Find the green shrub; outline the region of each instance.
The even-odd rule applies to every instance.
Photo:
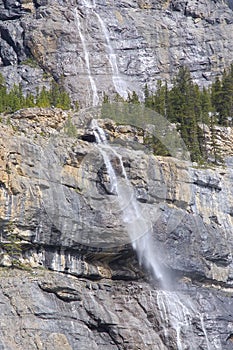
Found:
[[[54,82],[52,84],[51,88],[47,90],[44,86],[39,92],[38,88],[35,95],[28,93],[25,97],[23,93],[21,85],[14,84],[14,85],[8,93],[6,86],[4,77],[0,73],[0,113],[11,113],[23,108],[35,107],[35,106],[44,108],[49,107],[54,107],[61,108],[68,111],[71,107],[71,101],[69,95],[62,86]]]
[[[75,125],[73,123],[70,116],[69,116],[67,121],[64,127],[64,131],[67,136],[71,137],[75,137],[79,136],[77,134],[77,129]]]
[[[27,65],[33,68],[35,68],[39,67],[38,62],[34,59],[36,58],[30,57],[29,57],[20,63],[22,64],[20,65]]]

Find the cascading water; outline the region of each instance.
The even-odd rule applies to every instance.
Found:
[[[82,0],[83,5],[89,10],[96,16],[101,28],[103,35],[104,36],[107,48],[107,53],[109,58],[109,62],[111,66],[112,74],[112,78],[113,84],[117,93],[126,100],[128,96],[128,91],[125,82],[121,76],[118,66],[117,59],[115,51],[112,46],[107,27],[105,23],[97,11],[95,0],[91,2],[88,0]]]
[[[89,53],[87,48],[86,41],[84,34],[82,33],[81,26],[77,9],[76,7],[75,12],[75,18],[79,35],[80,37],[83,49],[85,62],[86,67],[89,80],[91,85],[92,93],[93,106],[97,106],[99,104],[99,100],[96,83],[95,82],[93,78],[91,73],[90,62]]]
[[[151,236],[151,229],[152,231],[151,223],[143,217],[138,204],[131,184],[128,178],[123,164],[122,157],[108,143],[104,131],[99,127],[97,121],[93,120],[91,125],[102,156],[107,169],[110,181],[111,192],[117,195],[118,204],[121,215],[121,217],[134,249],[138,253],[139,262],[152,272],[155,278],[164,283],[165,281],[161,266],[157,260],[155,254],[153,254],[153,244]],[[121,179],[118,178],[111,163],[109,154],[117,158],[121,169]]]
[[[198,349],[198,345],[195,340],[194,333],[194,327],[198,327],[202,331],[203,343],[202,350],[222,350],[220,343],[210,342],[204,322],[204,318],[203,314],[199,313],[196,307],[190,298],[179,293],[168,289],[168,282],[166,274],[156,256],[153,246],[151,223],[142,214],[131,184],[129,180],[120,154],[108,143],[104,130],[100,128],[96,120],[93,120],[91,126],[100,152],[106,167],[110,182],[111,194],[114,194],[117,198],[122,220],[129,236],[133,247],[137,253],[140,263],[146,267],[153,274],[154,278],[159,280],[161,284],[162,290],[156,291],[156,301],[160,315],[163,332],[163,337],[169,346],[170,338],[169,333],[172,329],[176,336],[176,350],[183,350],[187,349],[194,350]],[[120,176],[115,171],[111,162],[111,158],[117,158],[120,165]]]
[[[204,335],[206,340],[207,350],[211,350],[211,346],[209,341],[207,332],[205,326],[204,320],[204,316],[202,313],[200,316],[201,325],[202,331],[203,329]]]
[[[217,349],[221,349],[221,347],[210,347],[210,343],[207,332],[205,327],[203,314],[200,314],[197,310],[193,302],[186,296],[180,294],[176,292],[166,291],[161,290],[157,292],[157,303],[160,316],[163,321],[163,326],[164,336],[168,341],[169,335],[167,331],[170,327],[174,330],[176,334],[176,340],[177,350],[191,349],[195,350],[199,348],[198,346],[193,327],[193,323],[199,325],[197,326],[201,329],[204,336],[205,350]],[[185,340],[183,340],[183,335],[185,335]]]
[[[116,55],[110,41],[109,33],[106,26],[104,22],[98,13],[96,13],[96,15],[98,19],[100,24],[106,41],[109,58],[109,60],[112,70],[112,77],[114,86],[118,94],[125,99],[127,99],[128,95],[127,88],[125,83],[120,74],[117,61]]]

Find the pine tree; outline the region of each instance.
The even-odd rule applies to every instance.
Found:
[[[69,110],[71,107],[71,101],[69,96],[62,88],[59,93],[59,97],[57,98],[56,105],[54,105],[58,108],[64,109],[65,110]]]
[[[7,95],[7,101],[8,107],[7,107],[10,112],[14,112],[24,107],[25,103],[25,100],[22,91],[22,87],[19,85],[14,84],[13,88],[10,91]]]
[[[140,104],[139,98],[136,92],[134,91],[133,90],[132,94],[128,94],[128,97],[127,102],[129,103],[136,104]]]
[[[200,115],[201,122],[207,124],[205,125],[209,125],[209,112],[213,111],[213,109],[211,99],[211,93],[210,89],[207,89],[204,87],[201,92],[200,94],[201,112],[201,117]]]
[[[117,93],[116,94],[114,98],[114,102],[118,102],[116,103],[121,102],[125,102],[124,98],[119,95],[121,94]]]
[[[35,105],[35,98],[33,94],[29,93],[27,93],[25,100],[25,104],[24,106],[25,108],[34,107]]]
[[[211,150],[214,160],[213,158],[213,162],[216,164],[218,164],[219,161],[221,161],[221,159],[219,147],[217,143],[216,133],[216,129],[215,126],[217,123],[216,113],[214,113],[210,112],[210,126],[211,140],[210,140]]]
[[[201,112],[200,117],[200,126],[202,130],[202,134],[199,138],[200,142],[200,146],[203,157],[206,159],[208,158],[206,133],[205,130],[206,126],[210,126],[210,115],[213,111],[213,109],[211,101],[211,90],[204,87],[200,93]]]
[[[222,104],[221,108],[219,112],[219,121],[218,119],[219,124],[223,125],[227,125],[228,123],[228,119],[232,117],[233,115],[233,65],[232,65],[229,71],[224,71],[223,77],[222,80],[222,95],[221,93],[222,99]]]
[[[41,91],[37,93],[36,102],[36,106],[39,107],[46,108],[51,106],[51,103],[50,92],[46,90],[47,89],[43,86],[42,90]]]
[[[0,113],[4,112],[6,110],[7,100],[7,91],[4,77],[0,74]]]
[[[169,115],[169,119],[174,122],[178,122],[181,135],[189,150],[191,155],[192,160],[197,161],[201,159],[201,152],[200,145],[199,141],[201,132],[198,126],[198,121],[201,108],[200,99],[200,94],[198,86],[193,83],[189,69],[186,67],[181,67],[178,73],[173,82],[173,87],[170,92],[170,103],[172,103],[172,109],[168,112],[171,113],[172,111],[172,115]]]
[[[166,107],[166,85],[162,84],[162,80],[158,80],[156,90],[156,92],[154,96],[153,105],[154,110],[158,113],[164,116],[165,115]]]
[[[222,90],[222,84],[219,78],[217,77],[212,85],[211,90],[211,100],[213,108],[219,115],[222,115],[222,107],[223,103]]]
[[[103,98],[103,104],[108,103],[110,102],[109,97],[104,91]]]
[[[153,98],[152,94],[150,94],[147,83],[144,88],[144,104],[146,108],[153,109],[154,107]]]
[[[71,105],[69,96],[67,94],[62,86],[55,82],[53,82],[52,85],[50,92],[50,101],[51,105],[58,108],[69,109],[70,109],[70,105]]]

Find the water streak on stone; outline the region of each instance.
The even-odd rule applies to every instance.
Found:
[[[97,11],[95,2],[94,0],[91,4],[88,0],[83,0],[83,2],[87,8],[92,9],[93,12],[96,16],[98,20],[106,42],[107,48],[107,53],[109,58],[109,62],[111,66],[112,74],[112,78],[115,89],[118,94],[125,99],[127,99],[128,95],[127,87],[125,83],[125,82],[121,76],[118,65],[117,60],[116,54],[111,42],[109,35],[109,32],[105,23],[102,18]]]
[[[93,97],[92,96],[93,102],[93,106],[97,106],[99,102],[99,99],[96,84],[93,78],[91,73],[90,62],[89,52],[88,51],[85,37],[81,29],[81,24],[80,22],[78,13],[76,7],[75,12],[75,18],[77,25],[77,27],[81,41],[83,49],[85,62],[88,76],[91,86]]]
[[[204,321],[204,316],[202,313],[200,316],[201,326],[206,340],[207,350],[211,350],[210,342],[209,341],[207,332]]]
[[[121,155],[112,147],[108,143],[103,129],[99,127],[97,121],[93,119],[92,124],[92,128],[100,151],[107,169],[110,180],[111,188],[111,193],[117,194],[118,203],[122,219],[130,239],[133,247],[137,253],[140,264],[145,266],[152,274],[154,278],[159,279],[162,284],[165,284],[166,277],[163,273],[159,262],[153,249],[153,244],[151,236],[152,226],[151,222],[142,214],[134,192],[133,187],[128,179]],[[116,173],[111,163],[111,158],[112,154],[117,159],[120,166],[120,177],[116,175]]]

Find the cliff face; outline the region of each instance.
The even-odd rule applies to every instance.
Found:
[[[188,65],[196,81],[203,85],[208,85],[212,79],[232,63],[232,1],[194,1],[190,0],[185,2],[177,0],[165,1],[140,0],[134,1],[113,1],[109,2],[96,0],[64,1],[52,1],[48,0],[38,1],[6,1],[1,4],[0,27],[0,70],[7,79],[7,84],[21,83],[25,91],[35,91],[36,86],[47,86],[51,80],[51,76],[62,83],[71,94],[73,99],[77,100],[86,105],[98,104],[102,97],[104,91],[111,95],[114,91],[126,98],[127,92],[136,90],[140,95],[146,82],[150,88],[154,90],[157,79],[170,80],[180,65]]]
[[[186,349],[231,350],[233,338],[233,296],[232,227],[233,222],[232,183],[232,130],[228,128],[217,128],[216,137],[226,161],[226,166],[214,168],[201,168],[180,157],[155,157],[143,144],[144,130],[105,120],[99,121],[112,145],[110,165],[106,161],[107,150],[98,146],[96,135],[90,127],[90,120],[101,116],[100,109],[95,108],[75,114],[53,109],[31,109],[20,111],[10,116],[1,115],[0,132],[0,266],[1,315],[0,320],[0,349],[63,349],[121,349],[182,350]],[[130,90],[141,93],[146,82],[151,90],[158,79],[171,79],[180,65],[187,64],[196,80],[201,84],[207,84],[232,62],[232,1],[155,1],[49,0],[6,0],[0,3],[0,72],[5,76],[8,86],[20,83],[25,91],[33,92],[38,87],[49,86],[53,78],[64,85],[74,100],[79,100],[82,105],[98,105],[105,91],[110,95],[116,92],[125,98]],[[119,202],[116,186],[112,186],[108,166],[112,165],[122,190]],[[133,206],[136,210],[135,221],[125,215]],[[149,228],[141,223],[141,217],[151,224]],[[161,274],[154,274],[157,264]],[[109,110],[107,116],[111,117],[115,110]],[[130,237],[128,227],[135,233]],[[162,281],[166,275],[166,289]],[[148,231],[153,235],[149,240]],[[206,139],[210,132],[206,129]]]
[[[103,157],[89,129],[90,112],[84,115],[70,115],[59,110],[30,109],[16,113],[9,118],[2,116],[1,130],[0,181],[1,265],[6,267],[1,271],[2,316],[1,321],[1,344],[3,349],[90,349],[181,349],[185,347],[192,349],[232,349],[232,285],[233,277],[232,254],[233,249],[232,232],[232,177],[231,158],[227,159],[229,166],[213,169],[201,169],[188,162],[170,157],[155,157],[140,144],[140,130],[115,124],[109,120],[100,121],[113,144],[113,149],[121,155],[125,170],[136,197],[139,212],[152,223],[153,231],[152,251],[168,278],[172,291],[162,290],[160,280],[151,280],[138,263],[118,207],[117,197],[111,189]],[[119,160],[113,151],[111,160],[118,177],[122,178]],[[20,263],[21,268],[38,268],[28,272],[7,268]],[[133,238],[138,242],[147,232]],[[7,322],[10,316],[13,321],[10,326]],[[134,139],[134,147],[129,143]],[[49,273],[44,267],[54,271]]]
[[[78,280],[68,276],[44,271],[37,271],[34,275],[26,272],[1,272],[1,308],[2,312],[1,321],[1,343],[2,349],[47,349],[52,350],[91,349],[144,349],[157,350],[177,349],[176,328],[169,323],[165,308],[169,299],[169,294],[151,288],[149,284],[144,282],[103,280],[99,281]],[[180,300],[171,295],[171,302],[180,310],[179,314],[173,314],[174,319],[178,316],[177,325],[183,331],[179,336],[183,338],[183,333],[190,328],[183,346],[192,349],[232,349],[231,335],[232,331],[232,304],[228,292],[216,291],[212,288],[194,287],[190,282],[189,292],[185,291],[185,296]],[[167,328],[167,338],[164,337],[164,327]],[[174,311],[171,306],[170,312]],[[195,300],[191,304],[190,300]]]

